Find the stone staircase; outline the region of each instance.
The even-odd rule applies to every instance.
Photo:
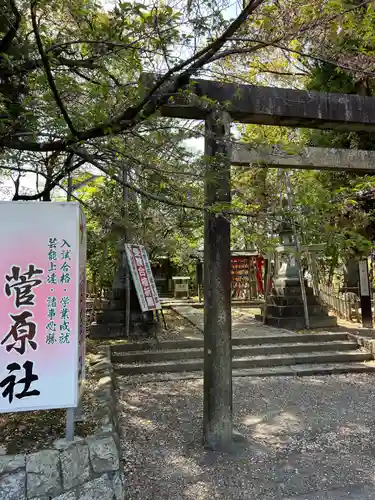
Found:
[[[372,354],[359,346],[357,342],[345,333],[316,333],[312,334],[269,335],[250,337],[233,337],[233,376],[254,376],[287,375],[298,376],[320,374],[334,374],[354,372],[370,372],[375,371],[375,365]],[[172,375],[180,374],[181,378],[193,376],[197,378],[202,376],[203,364],[203,337],[192,339],[125,343],[111,346],[112,360],[116,374],[126,376],[143,374],[168,374]],[[155,375],[151,378],[155,381]]]
[[[267,325],[279,328],[287,328],[291,330],[305,329],[304,308],[301,289],[300,285],[292,287],[283,287],[281,296],[276,290],[267,297],[266,320]],[[310,328],[314,329],[319,328],[324,328],[329,329],[337,326],[337,317],[329,315],[328,307],[321,303],[319,298],[315,296],[312,289],[306,286],[305,289]],[[263,314],[254,316],[259,321],[263,321]],[[263,310],[264,304],[261,308]]]

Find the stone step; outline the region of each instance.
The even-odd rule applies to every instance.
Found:
[[[237,368],[241,369],[245,368],[277,366],[312,363],[328,363],[345,362],[345,363],[354,361],[359,362],[372,360],[372,356],[371,353],[358,350],[344,352],[340,351],[319,352],[318,351],[307,353],[283,354],[237,358],[233,360],[233,368]]]
[[[167,361],[182,360],[201,360],[204,356],[203,348],[199,348],[197,349],[167,350],[142,351],[126,352],[112,352],[112,363],[121,363],[125,364],[134,363],[155,363]]]
[[[267,315],[271,317],[281,317],[279,318],[288,317],[300,317],[304,318],[304,308],[303,304],[297,305],[279,305],[267,304]],[[328,316],[328,308],[319,304],[317,305],[308,305],[308,312],[310,318],[321,315],[325,317]]]
[[[107,309],[109,310],[104,310],[96,312],[95,317],[96,323],[101,325],[102,324],[124,324],[125,318],[125,314],[123,310],[113,310]],[[132,322],[138,321],[139,316],[139,312],[132,312],[130,318]]]
[[[375,363],[366,362],[352,363],[301,364],[297,365],[242,369],[232,369],[232,377],[257,377],[280,376],[297,376],[332,375],[352,373],[375,373]],[[151,379],[148,374],[129,375],[118,378],[118,384],[140,382],[144,383],[148,382],[152,383],[154,382],[173,381],[195,379],[202,379],[202,373],[199,371],[191,372],[176,372],[154,373]]]
[[[267,304],[271,305],[282,306],[303,306],[303,301],[302,296],[295,296],[289,297],[291,296],[273,295],[269,295],[267,298]],[[311,306],[322,305],[318,297],[314,295],[310,295],[306,297],[307,299],[307,304]],[[260,307],[263,308],[262,304]]]
[[[358,351],[338,352],[325,352],[303,353],[292,355],[288,354],[282,355],[255,356],[246,358],[233,358],[232,369],[244,369],[294,365],[307,364],[316,364],[361,362],[372,360],[372,354]],[[199,371],[203,369],[203,360],[186,360],[182,361],[171,361],[157,362],[145,364],[116,364],[114,367],[116,373],[124,375],[147,373],[178,372],[195,371]]]
[[[321,342],[344,341],[348,340],[348,335],[344,332],[330,333],[326,331],[321,333],[296,334],[284,335],[269,335],[252,337],[248,336],[244,337],[232,337],[232,346],[247,345],[256,345],[286,343],[308,343]],[[204,345],[203,334],[202,337],[194,339],[173,340],[157,341],[159,340],[140,342],[130,342],[124,341],[124,343],[118,344],[111,346],[112,352],[126,352],[148,350],[161,350],[184,349],[203,348]]]
[[[203,369],[203,360],[185,360],[183,361],[171,361],[159,362],[144,364],[146,363],[138,364],[114,364],[114,370],[117,374],[122,375],[144,374],[149,373],[183,372],[200,371]]]
[[[371,373],[375,372],[375,365],[368,362],[360,362],[346,363],[303,364],[286,366],[271,367],[237,370],[233,370],[232,376],[236,377],[255,376],[259,377],[270,376],[301,376],[324,375],[330,375],[352,373]]]
[[[278,328],[283,328],[291,330],[298,330],[305,329],[305,324],[304,317],[279,317],[267,316],[267,320],[266,325]],[[333,316],[309,316],[310,325],[310,329],[321,328],[331,328],[337,326],[337,318]],[[256,314],[255,318],[258,320],[262,320],[262,316]]]
[[[90,336],[92,339],[101,338],[117,338],[125,336],[125,329],[124,324],[116,323],[111,323],[109,324],[93,322],[90,326]]]
[[[100,324],[105,323],[124,323],[125,314],[123,310],[114,310],[106,309],[108,310],[104,310],[96,312],[96,323]]]
[[[299,284],[295,286],[293,286],[282,284],[282,281],[278,280],[275,280],[275,286],[273,295],[296,297],[300,297],[302,296],[302,292],[301,287]],[[307,297],[315,295],[314,294],[313,290],[311,287],[305,286],[305,292]]]
[[[101,323],[93,322],[90,326],[90,337],[93,339],[112,339],[125,338],[126,332],[124,324],[119,322],[111,323]],[[157,333],[159,326],[156,322],[145,323],[141,323],[131,322],[131,328],[132,334],[139,334],[139,337],[150,337]]]
[[[358,347],[356,341],[333,341],[335,342],[309,343],[265,344],[254,346],[233,346],[232,353],[234,358],[264,355],[312,352],[341,351],[339,352],[354,350]],[[192,349],[168,350],[122,352],[112,352],[112,362],[117,363],[140,363],[138,362],[148,363],[165,361],[193,359],[203,359],[204,355],[204,348]]]
[[[175,300],[171,301],[161,301],[162,308],[167,309],[175,307],[181,307],[189,306],[193,307],[197,309],[204,309],[204,303],[202,302],[191,301],[183,300],[179,301]],[[232,307],[241,308],[245,308],[254,307],[258,306],[264,303],[264,299],[255,299],[251,300],[239,299],[232,299],[231,302]]]

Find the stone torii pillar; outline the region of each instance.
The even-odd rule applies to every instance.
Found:
[[[204,383],[204,443],[206,447],[215,450],[228,448],[232,441],[232,360],[231,317],[230,222],[227,216],[217,214],[209,211],[211,206],[222,210],[228,207],[231,201],[230,184],[231,150],[230,143],[230,116],[227,112],[216,109],[208,114],[205,120],[205,156],[206,160],[205,183],[205,205],[207,209],[204,218]]]

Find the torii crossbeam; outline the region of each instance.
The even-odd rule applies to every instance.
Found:
[[[286,149],[281,146],[270,145],[253,148],[248,143],[234,143],[232,150],[232,154],[231,161],[232,165],[247,167],[253,165],[262,167],[275,168],[309,169],[322,170],[335,170],[367,173],[372,176],[375,172],[375,151],[348,149],[308,147],[299,148],[298,145]]]

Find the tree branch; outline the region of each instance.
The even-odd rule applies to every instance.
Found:
[[[264,0],[250,0],[248,4],[224,32],[221,36],[211,43],[186,60],[176,65],[164,74],[153,86],[141,102],[134,108],[129,109],[114,120],[114,124],[126,121],[132,122],[140,112],[147,118],[161,106],[168,99],[170,95],[175,93],[178,89],[186,87],[190,80],[190,78],[196,71],[209,62],[213,55],[220,50],[225,43],[236,31],[248,17]],[[159,98],[150,100],[162,86],[170,77],[190,64],[192,65],[183,72],[178,75],[175,79]],[[148,103],[150,109],[144,110],[144,109]]]
[[[9,0],[10,5],[12,13],[15,15],[15,19],[13,23],[10,23],[10,28],[6,34],[0,42],[0,53],[7,53],[10,48],[13,41],[16,35],[20,25],[21,17],[16,5],[15,0]],[[4,6],[1,8],[4,9]]]
[[[88,151],[82,148],[71,147],[70,149],[78,156],[79,156],[83,159],[88,163],[90,163],[104,173],[110,178],[115,181],[121,185],[130,189],[136,193],[142,196],[151,200],[167,204],[168,205],[181,208],[188,208],[194,210],[203,211],[204,209],[198,206],[184,203],[180,203],[170,199],[150,193],[142,189],[137,187],[132,184],[125,181],[116,175],[111,173],[110,170],[97,161],[90,155]]]
[[[60,55],[64,47],[74,44],[85,43],[91,44],[104,45],[108,47],[106,54],[110,54],[112,50],[119,49],[118,52],[122,49],[129,49],[145,52],[150,52],[140,45],[135,45],[140,42],[137,40],[129,44],[124,44],[116,42],[106,41],[79,40],[75,41],[67,42],[60,44],[56,44],[45,49],[46,54],[51,53],[60,65],[73,68],[76,67],[80,67],[88,69],[104,69],[94,63],[104,55],[102,54],[84,59],[70,59]],[[43,66],[43,61],[40,59],[32,59],[12,68],[15,73],[27,73]]]
[[[279,71],[268,69],[257,68],[259,71],[259,73],[263,73],[272,74],[278,76],[284,76],[299,77],[303,77],[308,76],[308,73],[306,72],[293,72],[283,71]]]
[[[192,56],[186,60],[174,66],[159,79],[137,106],[127,108],[123,113],[111,120],[81,132],[73,134],[73,137],[47,143],[29,142],[18,141],[11,138],[0,139],[0,145],[15,149],[37,151],[61,151],[77,143],[77,136],[81,141],[113,135],[132,128],[150,117],[162,105],[168,101],[170,95],[187,86],[192,75],[194,74],[206,64],[210,62],[215,53],[220,50],[223,46],[256,8],[266,0],[250,0],[248,4],[224,32],[222,35]],[[44,58],[43,62],[47,73],[48,80],[52,89],[56,89],[47,59],[43,52],[38,30],[36,29],[41,49]],[[158,90],[176,73],[182,70],[187,66],[189,67],[177,75],[163,91],[157,94]],[[66,111],[56,90],[55,98],[61,110],[65,111],[65,120]],[[32,0],[34,7],[34,16],[33,25],[36,25],[35,14],[35,4],[36,0]]]
[[[106,45],[110,49],[118,48],[127,49],[133,49],[137,50],[141,48],[141,47],[135,45],[140,41],[136,39],[133,43],[126,44],[118,42],[114,42],[109,40],[93,40],[81,39],[79,40],[74,40],[67,42],[51,45],[45,52],[53,52],[58,49],[62,49],[71,45],[83,44],[100,45]]]
[[[290,53],[298,55],[317,61],[330,64],[334,66],[338,67],[346,71],[353,72],[358,72],[371,77],[375,77],[375,72],[371,71],[367,71],[359,68],[355,68],[345,65],[341,64],[337,61],[325,58],[321,56],[312,55],[312,54],[301,51],[294,49],[288,47],[278,43],[269,42],[268,45]],[[240,38],[236,37],[231,39],[234,41],[255,42],[259,39],[245,38]],[[247,49],[233,49],[232,54],[237,53],[243,53],[247,51]],[[236,50],[236,52],[233,51]]]
[[[112,173],[100,163],[94,159],[86,149],[82,148],[71,147],[70,149],[78,156],[85,160],[85,162],[90,163],[104,173],[110,178],[119,184],[130,189],[131,190],[140,195],[151,200],[159,202],[167,205],[179,208],[184,208],[201,212],[211,212],[212,210],[208,207],[204,207],[187,203],[179,202],[172,200],[168,198],[150,193],[123,180],[123,179]],[[259,214],[255,213],[238,212],[231,210],[223,210],[220,212],[215,212],[217,217],[237,216],[258,217]]]
[[[39,53],[46,73],[47,79],[55,100],[57,105],[59,108],[73,136],[78,137],[78,135],[61,99],[55,83],[53,77],[48,58],[44,53],[42,41],[40,35],[38,26],[36,18],[36,12],[37,0],[31,0],[31,16],[33,29]]]
[[[77,69],[73,69],[73,72],[78,76],[84,80],[85,80],[93,84],[97,85],[101,85],[102,84],[98,81],[85,75]]]
[[[104,218],[103,215],[88,204],[74,195],[75,194],[71,194],[71,197],[77,201],[89,210],[95,213],[101,218],[104,220],[107,220],[107,218]],[[26,173],[35,173],[35,171],[31,169],[26,169],[24,168],[18,169],[14,167],[2,166],[5,170],[15,170]],[[40,175],[48,182],[51,180],[51,179],[52,178],[43,172],[39,172]],[[59,183],[55,185],[67,193],[67,188],[66,188]],[[31,200],[34,198],[27,198],[27,200]],[[25,198],[19,198],[18,199],[22,200]]]
[[[73,156],[73,153],[70,153],[64,162],[64,166],[56,176],[54,177],[47,175],[40,171],[38,171],[38,174],[43,176],[46,180],[45,186],[43,190],[35,194],[31,195],[20,195],[17,191],[13,198],[14,201],[19,200],[29,200],[29,201],[42,199],[52,191],[55,187],[59,186],[60,182],[70,173],[74,172],[76,170],[86,162],[83,159],[74,165],[70,166],[70,162]],[[35,174],[35,170],[22,168],[21,170],[22,172],[33,173]],[[3,168],[6,170],[13,170],[13,168],[4,166]]]
[[[101,67],[95,64],[93,58],[87,59],[71,59],[60,56],[55,56],[55,60],[62,66],[66,66],[72,68],[97,69]],[[43,63],[42,59],[32,59],[34,60],[29,60],[20,65],[14,67],[13,71],[16,73],[27,73],[40,68],[43,67]]]

